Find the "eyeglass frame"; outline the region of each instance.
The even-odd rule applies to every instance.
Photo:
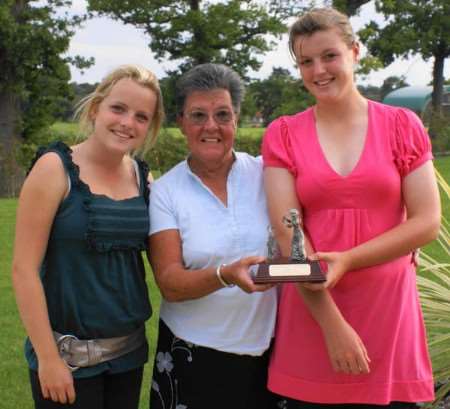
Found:
[[[200,109],[194,109],[187,113],[183,111],[179,115],[187,118],[189,122],[195,125],[200,126],[204,126],[211,117],[217,125],[229,125],[236,117],[236,111],[227,109],[221,108],[213,112],[212,115],[208,112],[204,110]],[[217,114],[223,112],[230,114],[230,118],[226,120],[222,120],[219,118],[217,118]],[[199,120],[194,119],[192,116],[193,113],[201,113],[205,115],[203,119]]]

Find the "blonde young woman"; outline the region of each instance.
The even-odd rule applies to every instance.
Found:
[[[80,408],[87,409],[138,408],[143,365],[147,360],[148,348],[145,336],[144,323],[151,315],[141,251],[145,250],[148,230],[147,187],[148,168],[144,162],[132,157],[133,153],[147,149],[155,139],[163,118],[162,98],[157,78],[148,70],[135,66],[121,66],[107,76],[81,106],[81,124],[88,129],[88,138],[71,148],[60,142],[54,143],[39,151],[22,189],[18,206],[13,268],[13,281],[20,314],[27,332],[26,351],[35,408]]]
[[[332,8],[311,10],[296,21],[290,29],[290,49],[297,62],[304,85],[315,98],[317,104],[303,112],[275,120],[266,131],[263,144],[264,174],[270,219],[283,252],[288,253],[290,237],[280,222],[288,209],[299,208],[308,239],[310,257],[321,261],[328,280],[322,285],[283,285],[274,348],[269,371],[269,389],[285,397],[285,408],[368,408],[372,407],[413,408],[416,402],[433,400],[433,381],[424,328],[415,281],[415,268],[412,251],[436,238],[440,222],[440,204],[433,168],[429,137],[415,114],[406,109],[388,106],[368,100],[358,92],[354,79],[354,67],[358,60],[360,50],[347,17]]]

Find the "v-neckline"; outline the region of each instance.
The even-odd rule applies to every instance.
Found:
[[[328,169],[336,176],[341,179],[347,179],[354,175],[358,169],[361,165],[366,154],[371,137],[371,127],[372,117],[371,110],[372,108],[370,100],[368,100],[367,108],[368,120],[364,143],[359,157],[351,171],[345,175],[340,174],[331,164],[328,159],[320,143],[319,138],[316,122],[316,116],[313,108],[311,106],[311,110],[313,125],[313,139],[320,156]]]

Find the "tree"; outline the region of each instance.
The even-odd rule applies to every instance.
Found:
[[[358,85],[357,87],[360,93],[367,98],[376,101],[381,101],[380,92],[380,88],[376,86],[370,84],[366,86],[364,85]]]
[[[267,35],[279,36],[286,31],[286,26],[282,23],[281,14],[277,12],[277,8],[267,2],[252,0],[232,0],[217,2],[211,2],[200,0],[138,0],[121,2],[112,0],[88,0],[88,9],[101,15],[107,15],[126,24],[130,24],[144,30],[149,35],[149,47],[159,60],[167,59],[180,61],[179,71],[183,72],[194,65],[208,62],[223,63],[228,65],[244,76],[249,68],[257,70],[262,64],[258,57],[270,50],[274,43]]]
[[[384,80],[380,90],[380,100],[382,101],[387,94],[396,89],[408,86],[409,84],[405,81],[405,77],[390,76]]]
[[[61,8],[72,5],[70,0],[49,0],[36,5],[34,0],[3,0],[0,4],[0,171],[0,196],[13,196],[21,184],[23,174],[16,158],[17,149],[25,141],[32,144],[32,138],[41,130],[52,122],[54,116],[59,110],[59,98],[70,94],[68,83],[70,76],[68,63],[72,62],[81,69],[90,63],[78,57],[70,58],[61,56],[67,51],[74,27],[80,24],[82,20],[79,16],[57,15]]]
[[[339,10],[350,16],[357,14],[361,6],[369,2],[371,0],[333,0],[332,5]]]
[[[284,18],[288,18],[300,14],[313,7],[327,6],[331,6],[350,16],[357,14],[361,6],[372,0],[330,0],[316,1],[312,0],[308,1],[288,0],[270,0],[268,6],[272,10],[276,10],[277,13]]]
[[[450,53],[450,4],[449,0],[411,0],[407,1],[395,0],[375,0],[376,12],[382,12],[387,22],[385,26],[381,28],[376,22],[372,21],[361,30],[359,34],[371,53],[382,61],[385,65],[389,65],[398,57],[408,57],[415,54],[419,54],[426,60],[430,58],[434,58],[433,75],[433,85],[432,102],[433,110],[437,112],[441,109],[444,79],[443,75],[445,59],[449,57]]]
[[[160,83],[161,90],[164,100],[163,100],[166,117],[165,123],[169,126],[176,126],[177,111],[176,107],[175,96],[176,81],[177,82],[179,78],[179,73],[175,72],[169,71],[167,76],[163,78],[159,81]]]
[[[265,126],[278,116],[297,113],[298,112],[313,104],[313,99],[307,91],[303,87],[302,81],[293,77],[287,69],[274,67],[270,76],[264,80],[256,80],[249,85],[247,91],[247,99],[249,99],[252,107],[262,114]],[[244,106],[246,105],[244,100]]]
[[[67,96],[62,96],[58,98],[59,111],[55,117],[59,121],[69,122],[73,121],[76,106],[81,100],[94,91],[98,84],[82,83],[70,82],[70,94]]]

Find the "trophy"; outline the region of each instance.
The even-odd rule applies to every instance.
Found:
[[[268,253],[267,262],[260,263],[253,280],[256,284],[290,282],[311,282],[315,283],[324,282],[326,279],[322,271],[318,261],[311,261],[307,259],[304,246],[304,234],[300,226],[299,213],[297,209],[290,209],[287,215],[283,217],[283,224],[288,228],[293,228],[293,234],[291,244],[291,253],[290,257],[282,257],[271,228],[269,226],[269,236],[267,245],[268,249]]]

